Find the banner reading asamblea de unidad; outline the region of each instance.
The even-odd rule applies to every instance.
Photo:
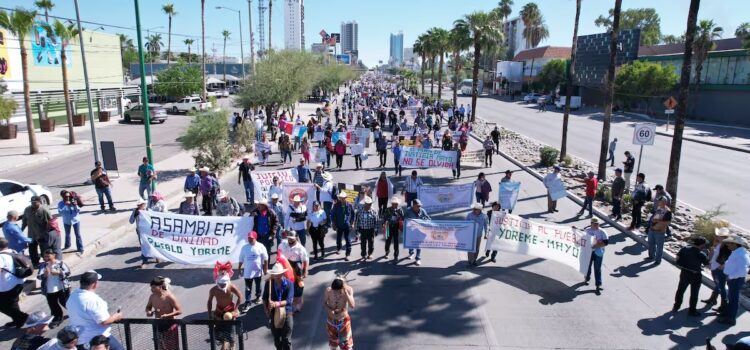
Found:
[[[405,168],[438,168],[453,169],[455,166],[457,155],[456,151],[446,151],[435,149],[427,149],[405,146],[402,150],[400,158],[400,165]]]
[[[582,274],[586,274],[592,251],[592,237],[584,232],[567,226],[554,225],[528,220],[516,215],[502,211],[497,214],[493,214],[490,223],[487,249],[528,255],[556,261],[569,266],[577,270]]]
[[[290,169],[277,170],[265,171],[252,171],[250,174],[253,182],[255,199],[258,200],[262,198],[266,199],[270,199],[268,194],[270,186],[273,184],[273,177],[278,176],[280,184],[292,182],[297,182],[297,179],[294,168]]]
[[[141,244],[141,251],[144,256],[186,265],[211,265],[218,261],[224,262],[229,261],[238,262],[241,249],[247,242],[246,237],[253,227],[253,217],[225,217],[185,215],[147,211],[141,211],[137,221]]]

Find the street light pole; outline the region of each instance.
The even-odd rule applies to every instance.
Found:
[[[223,9],[231,11],[237,12],[238,16],[239,28],[240,35],[241,63],[243,79],[245,78],[244,56],[243,43],[242,28],[241,21],[242,23],[241,16],[241,11],[239,10],[234,9],[221,6],[217,6],[216,9]],[[226,67],[224,67],[224,71],[226,71]],[[225,85],[226,87],[226,83],[225,81]]]
[[[88,75],[82,30],[80,22],[80,15],[79,11],[78,0],[74,0],[76,15],[77,28],[79,33],[79,41],[81,49],[81,60],[83,68],[85,87],[87,98],[88,111],[91,131],[92,139],[92,146],[94,153],[95,163],[100,161],[98,149],[98,145],[95,126],[94,122],[92,102],[89,80]]]
[[[250,53],[251,65],[253,73],[255,72],[255,57],[254,42],[254,38],[252,22],[252,0],[248,0],[248,16],[249,22],[250,44]]]
[[[139,0],[134,0],[135,7],[136,27],[136,32],[138,47],[139,65],[141,77],[141,84],[142,105],[144,117],[143,119],[145,132],[146,150],[147,156],[149,163],[153,165],[153,157],[151,141],[150,126],[150,112],[148,102],[148,95],[147,86],[145,78],[145,61],[143,49],[143,44],[140,19],[139,6]]]

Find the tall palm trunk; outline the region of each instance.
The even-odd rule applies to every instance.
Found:
[[[421,77],[421,90],[420,94],[422,94],[422,96],[425,92],[425,79],[424,79],[426,60],[426,55],[424,54],[421,55],[422,60],[420,70],[421,68],[421,74],[420,79]]]
[[[441,52],[439,61],[438,74],[438,83],[439,81],[438,88],[438,100],[441,100],[442,86],[443,66],[444,62],[444,53]]]
[[[434,87],[435,69],[435,55],[431,56],[430,63],[431,74],[430,95],[432,98],[434,95]]]
[[[225,37],[224,36],[223,51],[223,80],[226,88],[227,83],[226,85],[226,42],[227,38]]]
[[[206,81],[205,70],[206,72],[205,60],[206,56],[205,51],[206,44],[205,46],[205,0],[201,0],[201,36],[202,44],[201,42],[202,54],[202,97],[204,100],[207,98],[206,87]]]
[[[681,150],[685,121],[687,113],[687,106],[693,50],[693,44],[695,36],[697,17],[699,10],[700,0],[691,0],[689,9],[685,39],[685,45],[680,82],[680,86],[677,99],[678,103],[673,135],[666,187],[667,192],[672,196],[671,210],[675,212],[677,200],[677,194],[679,170],[681,157]]]
[[[575,68],[577,44],[577,37],[581,6],[581,0],[576,0],[576,11],[572,44],[570,64],[567,75],[566,84],[566,100],[563,119],[562,132],[562,137],[559,161],[562,162],[566,156],[567,148],[567,136],[570,110],[571,100],[573,89],[573,77],[575,73]]]
[[[480,36],[475,34],[474,41],[474,61],[472,75],[472,106],[471,114],[470,119],[473,123],[475,119],[476,110],[476,106],[478,87],[479,64],[480,64],[481,53]]]
[[[269,9],[268,25],[269,29],[268,34],[268,45],[269,51],[271,50],[272,46],[272,2],[274,0],[269,0],[268,11]]]
[[[188,46],[188,54],[187,61],[188,65],[190,64],[191,56],[191,48],[189,44]]]
[[[170,14],[168,21],[168,41],[167,58],[167,62],[168,66],[170,64],[171,52],[171,37],[172,21],[172,17]]]
[[[453,106],[456,106],[457,102],[457,97],[458,81],[460,69],[461,68],[459,63],[460,57],[460,50],[459,52],[458,50],[454,52],[454,61],[453,66],[454,66],[453,89]]]
[[[613,13],[613,22],[610,35],[610,43],[609,50],[610,54],[608,70],[606,78],[605,107],[605,113],[603,122],[602,135],[598,168],[598,180],[603,182],[606,178],[606,161],[608,154],[609,137],[611,124],[614,95],[614,82],[616,65],[617,45],[620,20],[620,15],[622,0],[615,0],[615,7]]]
[[[64,97],[66,110],[66,114],[68,126],[69,140],[69,144],[74,144],[76,143],[74,130],[72,116],[73,116],[73,112],[71,107],[69,91],[68,79],[67,64],[66,45],[63,45],[61,52],[61,62],[63,81]]]
[[[30,154],[37,154],[39,151],[36,139],[35,130],[33,122],[30,100],[30,90],[28,76],[28,54],[22,37],[19,35],[20,50],[22,61],[22,74],[23,80],[24,102],[28,135],[30,151]]]

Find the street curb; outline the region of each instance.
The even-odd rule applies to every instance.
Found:
[[[647,248],[647,241],[643,238],[629,230],[621,224],[609,218],[609,216],[598,208],[593,207],[596,216],[608,223],[611,226]],[[498,153],[504,158],[514,164],[541,181],[543,180],[543,176],[536,171],[518,161],[502,151],[498,149]],[[701,270],[702,279],[702,283],[713,290],[715,285],[712,277],[709,272]],[[663,255],[664,260],[669,262],[676,266],[676,256],[668,250],[664,250]],[[567,197],[579,205],[583,206],[584,201],[566,189]],[[740,302],[744,308],[750,310],[750,298],[746,297],[740,293]],[[482,142],[481,138],[477,136],[473,131],[469,134],[477,141]]]
[[[707,145],[716,147],[730,150],[745,153],[749,153],[750,155],[750,150],[736,147],[714,143],[709,142],[683,136],[683,140],[685,140],[693,142]],[[673,138],[673,135],[668,133],[662,132],[657,131],[656,134]]]
[[[85,142],[87,143],[78,143],[75,145],[85,145],[85,147],[78,148],[74,150],[69,150],[64,152],[46,156],[37,158],[32,160],[7,169],[0,170],[0,174],[19,170],[27,168],[48,161],[53,157],[57,159],[58,158],[66,157],[80,153],[88,151],[92,149],[92,145],[90,141]]]

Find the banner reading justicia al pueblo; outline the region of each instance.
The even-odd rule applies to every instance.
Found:
[[[402,152],[400,158],[400,165],[405,168],[440,168],[453,169],[455,166],[457,155],[456,151],[446,151],[435,149],[427,149],[411,147],[406,146],[402,148]]]
[[[497,214],[493,214],[490,223],[490,233],[487,249],[528,255],[556,261],[574,268],[584,275],[587,271],[588,265],[592,251],[591,247],[592,237],[579,230],[574,230],[570,227],[546,224],[529,220],[502,211]]]
[[[471,221],[447,220],[427,220],[409,219],[405,221],[404,236],[404,247],[410,249],[414,248],[429,249],[445,249],[471,252],[475,252],[475,243],[477,238],[475,232],[475,223]]]
[[[253,224],[252,217],[217,217],[184,215],[146,211],[141,211],[138,217],[138,223],[141,245],[141,252],[147,257],[189,265],[212,265],[217,261],[225,262],[227,261],[238,262],[241,248],[246,244],[247,233],[252,230]]]

